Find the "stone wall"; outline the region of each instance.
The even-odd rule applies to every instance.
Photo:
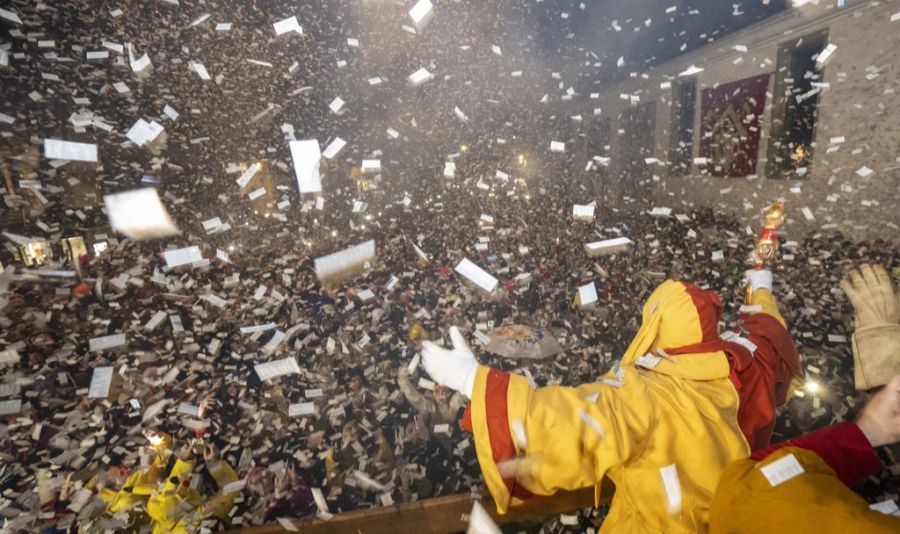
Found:
[[[680,209],[704,206],[724,208],[753,224],[760,209],[775,199],[785,200],[789,209],[787,231],[794,236],[805,236],[820,230],[838,230],[857,239],[885,238],[896,242],[900,221],[900,102],[897,91],[900,62],[900,21],[890,22],[891,14],[900,11],[900,1],[886,2],[859,2],[840,9],[833,5],[807,6],[794,9],[712,43],[602,92],[597,99],[585,99],[582,111],[588,117],[597,106],[612,123],[610,176],[618,176],[624,170],[617,167],[616,156],[623,154],[622,113],[630,107],[651,102],[656,109],[653,155],[660,163],[652,163],[652,204]],[[764,73],[772,74],[761,128],[760,151],[755,175],[742,178],[711,177],[694,166],[692,174],[683,177],[669,176],[668,157],[673,88],[660,88],[691,65],[705,69],[697,75],[697,86],[693,157],[697,157],[700,144],[700,92],[706,88]],[[820,94],[813,158],[804,179],[770,179],[766,175],[778,47],[825,28],[828,32],[827,40],[838,48],[824,67],[822,81],[831,85]],[[842,136],[846,140],[828,154],[829,139]],[[875,171],[865,178],[855,172],[865,166]],[[809,221],[800,210],[807,206],[815,219]],[[748,47],[746,52],[736,50],[736,44]]]

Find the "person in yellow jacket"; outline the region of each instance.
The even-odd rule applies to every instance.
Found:
[[[145,505],[149,497],[164,478],[166,465],[172,452],[173,440],[168,434],[158,432],[154,430],[147,430],[144,434],[151,443],[149,465],[145,468],[131,472],[125,467],[114,467],[107,471],[105,481],[99,481],[96,477],[88,483],[88,487],[97,487],[101,498],[106,502],[108,511],[114,513],[125,511],[132,511]]]
[[[239,478],[228,462],[220,459],[218,450],[213,444],[207,444],[203,449],[203,457],[207,467],[218,487],[218,493],[208,500],[190,484],[196,461],[192,446],[185,445],[178,451],[176,460],[162,489],[150,497],[147,506],[147,512],[153,522],[153,534],[178,533],[188,533],[188,525],[194,525],[205,519],[213,517],[224,519],[232,508],[239,491],[224,493],[225,486]]]
[[[561,489],[572,490],[595,485],[597,492],[605,475],[616,484],[616,493],[601,532],[629,532],[702,533],[708,531],[709,509],[716,483],[726,464],[749,455],[751,448],[739,422],[740,399],[733,376],[736,366],[734,345],[756,345],[746,367],[755,368],[753,352],[762,348],[762,338],[783,340],[787,335],[771,294],[771,273],[766,272],[764,283],[752,279],[761,275],[748,274],[753,289],[750,302],[757,344],[747,339],[725,342],[717,333],[721,304],[714,294],[683,282],[665,281],[652,293],[642,309],[643,323],[619,364],[599,382],[573,387],[532,388],[526,378],[479,366],[460,331],[451,327],[452,351],[425,341],[422,352],[424,367],[434,381],[463,393],[472,399],[462,425],[472,431],[483,476],[500,514],[534,495],[549,495]],[[768,366],[753,391],[769,392],[790,378],[782,369],[770,374]]]
[[[850,533],[883,534],[900,532],[900,518],[871,509],[868,503],[852,492],[850,488],[881,470],[884,466],[875,451],[876,447],[900,442],[900,375],[897,375],[881,390],[864,409],[858,421],[842,423],[780,444],[729,465],[722,474],[712,504],[710,527],[711,534],[748,534],[789,532],[793,534],[845,534]]]

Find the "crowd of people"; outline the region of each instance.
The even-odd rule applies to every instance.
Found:
[[[17,361],[6,364],[5,383],[23,397],[22,408],[4,424],[5,488],[15,496],[4,509],[9,524],[25,529],[33,525],[84,526],[90,521],[121,527],[139,519],[124,513],[140,498],[151,521],[161,521],[129,475],[145,465],[169,471],[150,480],[169,480],[187,466],[205,476],[181,499],[205,522],[226,518],[232,526],[422,499],[482,487],[472,444],[456,423],[465,400],[439,386],[424,388],[408,365],[420,350],[419,339],[437,339],[450,324],[470,332],[521,323],[552,332],[564,349],[548,360],[528,361],[482,358],[504,369],[528,371],[537,385],[592,383],[613,366],[637,330],[641,304],[662,278],[675,277],[719,292],[726,307],[725,322],[733,322],[742,303],[740,277],[751,237],[741,235],[742,223],[711,212],[690,213],[688,221],[611,212],[592,223],[573,221],[566,203],[548,191],[504,202],[457,192],[454,185],[422,206],[393,203],[366,231],[377,239],[377,256],[362,273],[332,288],[317,281],[304,241],[281,239],[196,269],[182,268],[163,273],[155,246],[125,241],[82,265],[82,280],[49,281],[15,273],[6,300],[6,349],[18,353]],[[852,243],[835,234],[789,243],[775,270],[782,311],[816,389],[801,390],[779,416],[775,440],[852,417],[860,405],[851,388],[852,362],[847,339],[852,330],[849,305],[836,290],[836,278],[849,266],[863,260],[895,266],[897,252],[884,243]],[[494,295],[487,295],[451,270],[465,255],[502,279]],[[630,236],[636,243],[630,252],[590,259],[582,246],[598,236]],[[294,356],[302,372],[262,382],[253,369],[257,363]],[[87,399],[94,367],[114,366],[114,383],[105,399]],[[594,280],[601,303],[588,311],[573,305],[578,286]],[[127,345],[100,353],[89,351],[89,339],[125,332]],[[369,236],[334,236],[324,231],[312,238],[325,250],[335,250]],[[272,322],[276,328],[261,334],[241,334],[241,327]],[[312,401],[315,413],[291,416],[290,405]],[[151,331],[145,325],[160,310],[169,318]],[[86,281],[92,288],[88,295],[73,297],[71,289]],[[478,236],[490,237],[489,251],[473,251]],[[263,349],[277,332],[291,332],[273,349]],[[363,303],[357,296],[368,288],[377,296]],[[490,212],[494,227],[484,227],[479,215]],[[220,493],[228,483],[241,480],[233,494]],[[225,306],[212,305],[204,295],[223,297]],[[215,498],[228,500],[228,507],[208,503]],[[229,475],[217,477],[211,460]],[[425,261],[413,248],[414,243],[430,257]],[[713,251],[724,251],[722,260],[711,261]],[[393,275],[400,280],[390,289],[384,288]],[[146,434],[166,436],[156,445]],[[41,492],[26,490],[37,480]]]
[[[593,76],[589,71],[563,81],[557,64],[543,64],[560,52],[588,58],[588,52],[549,38],[550,29],[564,36],[573,22],[556,8],[512,3],[500,10],[443,3],[425,32],[406,29],[408,6],[349,1],[289,2],[218,1],[191,7],[171,0],[109,2],[99,14],[86,0],[69,0],[64,7],[17,4],[0,12],[0,146],[5,184],[0,283],[0,525],[7,532],[189,531],[216,530],[337,513],[486,489],[473,439],[459,424],[468,399],[434,381],[418,365],[423,341],[441,339],[455,325],[470,339],[482,364],[527,375],[534,386],[591,384],[617,365],[641,325],[641,306],[664,279],[683,280],[719,294],[725,309],[721,327],[735,326],[744,299],[743,270],[760,222],[683,204],[660,216],[648,198],[612,198],[610,169],[584,163],[606,153],[565,110],[569,88]],[[779,255],[771,266],[782,315],[801,355],[808,381],[779,412],[773,438],[776,442],[855,417],[864,402],[852,383],[853,310],[838,283],[859,262],[886,266],[896,277],[900,253],[889,241],[857,242],[834,232],[793,236],[790,221],[797,213],[790,202]],[[181,235],[137,242],[113,231],[102,207],[102,195],[154,186]],[[478,336],[508,325],[523,325],[555,337],[561,350],[545,359],[502,358],[488,353]],[[322,160],[322,193],[298,195],[286,141],[313,138],[327,146],[337,135],[349,140],[337,157]],[[370,240],[375,240],[376,256],[338,280],[319,280],[313,260]],[[53,138],[96,144],[97,162],[61,161],[40,156],[40,142]],[[597,525],[586,510],[563,524],[554,518],[522,529],[582,532]],[[500,280],[488,293],[453,270],[465,257]],[[159,121],[165,131],[143,147],[124,136],[139,117]],[[861,490],[872,503],[896,497],[898,480],[884,473]],[[629,237],[634,245],[618,254],[590,257],[584,244],[616,237]],[[25,267],[23,243],[45,239],[57,253],[40,265]],[[204,261],[170,268],[162,253],[197,245]],[[297,369],[279,377],[261,376],[258,365],[292,359]],[[70,236],[85,238],[88,254],[65,256],[59,241]],[[303,30],[275,36],[271,24],[294,15]],[[436,76],[419,87],[409,87],[406,77],[426,65]],[[598,303],[581,307],[578,288],[594,281]],[[249,188],[234,183],[255,160],[262,170]],[[592,220],[573,220],[572,206],[595,203]],[[381,159],[378,173],[359,174],[361,159]],[[533,38],[526,29],[535,19],[548,34]],[[566,142],[566,153],[545,153],[550,141]],[[346,99],[344,111],[328,108],[336,95]],[[267,189],[262,199],[246,199],[258,186]],[[503,46],[492,46],[497,28],[503,28]],[[212,79],[201,79],[196,62],[204,64]],[[145,51],[152,65],[134,68]]]

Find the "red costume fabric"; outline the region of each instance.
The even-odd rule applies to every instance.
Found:
[[[854,422],[846,422],[817,431],[758,451],[751,455],[752,460],[762,461],[777,450],[788,447],[802,448],[816,453],[827,465],[833,469],[840,480],[849,487],[853,487],[865,479],[880,472],[883,467],[882,462],[864,434]]]

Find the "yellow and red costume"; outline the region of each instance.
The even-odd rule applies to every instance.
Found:
[[[744,332],[722,339],[717,332],[721,306],[718,296],[694,286],[669,280],[657,287],[644,306],[642,325],[618,366],[599,382],[573,387],[546,387],[532,390],[526,378],[478,366],[470,405],[463,419],[462,428],[472,431],[483,476],[500,513],[534,495],[549,495],[561,489],[598,488],[605,475],[616,484],[616,493],[601,532],[645,532],[692,533],[707,532],[710,502],[721,472],[732,461],[749,456],[752,444],[768,444],[776,403],[784,402],[791,378],[799,375],[799,361],[769,289],[752,291],[749,313],[744,317]],[[514,476],[504,477],[498,464],[518,459]],[[675,487],[671,484],[672,471],[677,472]]]

